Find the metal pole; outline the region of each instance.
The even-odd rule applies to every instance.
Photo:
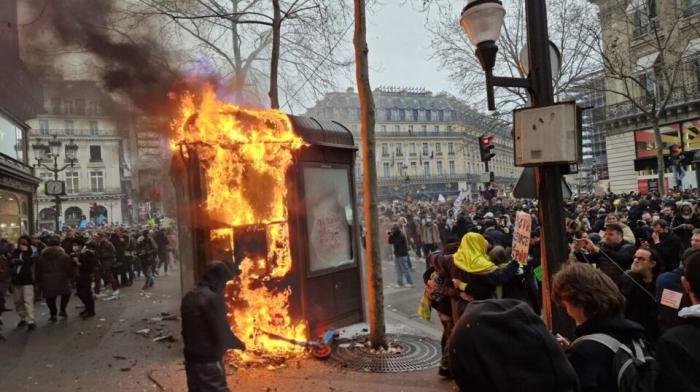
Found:
[[[551,277],[561,266],[568,256],[568,249],[564,227],[562,188],[562,171],[559,165],[539,166],[536,175],[539,202],[538,206],[539,218],[542,228],[541,255],[543,304],[543,314],[546,325],[553,331],[570,337],[573,331],[573,325],[567,315],[553,304],[551,298]],[[531,85],[531,98],[533,107],[546,106],[554,103],[545,0],[526,0],[525,5]]]

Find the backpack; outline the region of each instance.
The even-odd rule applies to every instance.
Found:
[[[654,392],[656,380],[659,371],[657,362],[652,355],[651,351],[641,339],[633,340],[631,347],[606,334],[597,333],[580,337],[571,344],[574,345],[581,341],[592,341],[597,342],[609,348],[614,353],[613,364],[614,374],[617,374],[617,384],[619,392]]]

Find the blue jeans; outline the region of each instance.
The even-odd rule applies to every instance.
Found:
[[[408,256],[395,256],[395,266],[397,278],[397,283],[400,287],[404,285],[404,277],[407,284],[413,285],[414,284],[409,265],[409,260]]]

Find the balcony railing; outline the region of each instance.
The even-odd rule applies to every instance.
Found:
[[[421,131],[395,132],[380,132],[375,132],[375,136],[379,138],[386,137],[462,137],[466,135],[464,132],[442,131],[437,132],[433,131],[427,131],[425,132]]]
[[[616,119],[637,115],[642,113],[639,107],[630,101],[626,101],[594,109],[603,121],[610,121]],[[671,91],[671,95],[666,106],[668,108],[682,104],[695,101],[700,100],[700,84],[695,83],[677,86]],[[651,109],[655,103],[662,104],[661,100],[666,97],[656,97],[650,94],[649,95],[637,96],[634,100],[640,107]]]
[[[108,134],[113,132],[111,131],[101,129],[97,130],[89,129],[74,129],[56,128],[52,128],[47,130],[36,129],[32,129],[32,135],[35,135],[39,137],[46,137],[55,135],[60,136],[103,136],[107,133]]]

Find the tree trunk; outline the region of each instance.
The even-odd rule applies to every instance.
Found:
[[[663,142],[661,136],[660,129],[658,121],[654,121],[653,128],[655,138],[656,150],[657,165],[658,171],[658,189],[661,197],[665,196],[667,191],[666,187],[665,174],[665,164],[663,152],[664,148]]]
[[[375,118],[375,108],[369,80],[368,61],[368,48],[366,38],[366,25],[365,0],[354,0],[355,27],[353,40],[355,53],[356,77],[361,117],[361,138],[362,166],[364,174],[363,185],[364,211],[364,219],[366,235],[366,248],[367,291],[370,337],[371,346],[375,348],[386,347],[383,296],[383,283],[379,241],[377,208],[375,196],[377,180],[375,154],[375,140],[374,136]]]
[[[280,43],[281,39],[280,35],[281,25],[281,19],[280,0],[272,0],[273,8],[272,37],[272,45],[270,77],[270,84],[269,95],[272,109],[279,109],[278,88],[278,73],[280,50]]]

